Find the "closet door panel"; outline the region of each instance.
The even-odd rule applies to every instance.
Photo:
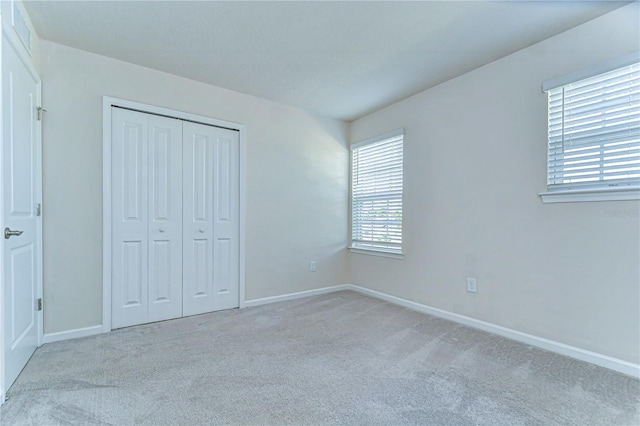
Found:
[[[180,120],[149,115],[149,278],[149,322],[182,317],[182,124]]]
[[[144,114],[113,107],[112,114],[112,298],[112,329],[147,322],[148,261],[148,240],[147,236],[148,220],[148,142],[148,117]]]
[[[239,306],[239,174],[238,166],[239,162],[239,137],[238,132],[219,128],[214,128],[215,139],[213,208],[214,212],[213,238],[214,242],[214,302],[213,309],[217,310],[233,308]]]
[[[191,315],[213,311],[213,252],[212,248],[213,232],[213,192],[214,140],[211,133],[211,127],[188,122],[183,122],[183,315]]]

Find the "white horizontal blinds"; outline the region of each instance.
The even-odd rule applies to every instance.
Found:
[[[640,62],[553,89],[548,91],[549,118],[548,139],[548,190],[584,189],[636,185],[640,184]]]
[[[402,203],[403,181],[403,135],[401,132],[391,137],[358,146],[352,149],[352,247],[385,251],[393,253],[401,253],[402,237]]]

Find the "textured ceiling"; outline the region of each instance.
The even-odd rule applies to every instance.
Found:
[[[308,109],[323,115],[348,120],[352,120],[580,24],[621,6],[628,2],[574,1],[521,1],[323,2],[108,1],[26,1],[25,5],[40,38],[203,82],[283,103]]]

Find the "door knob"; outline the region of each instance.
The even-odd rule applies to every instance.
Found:
[[[7,227],[6,227],[4,231],[4,235],[5,239],[9,239],[12,236],[19,236],[25,231],[17,231],[19,230],[14,231]]]
[[[204,228],[200,228],[199,231],[200,233],[204,233],[205,231],[205,229]]]
[[[162,233],[166,232],[165,231],[165,228],[159,228],[159,232]]]

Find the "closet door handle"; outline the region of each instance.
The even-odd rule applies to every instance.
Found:
[[[200,233],[204,233],[205,231],[205,229],[204,228],[200,228],[199,231]]]
[[[166,232],[165,231],[165,228],[159,228],[159,232],[162,233]]]

